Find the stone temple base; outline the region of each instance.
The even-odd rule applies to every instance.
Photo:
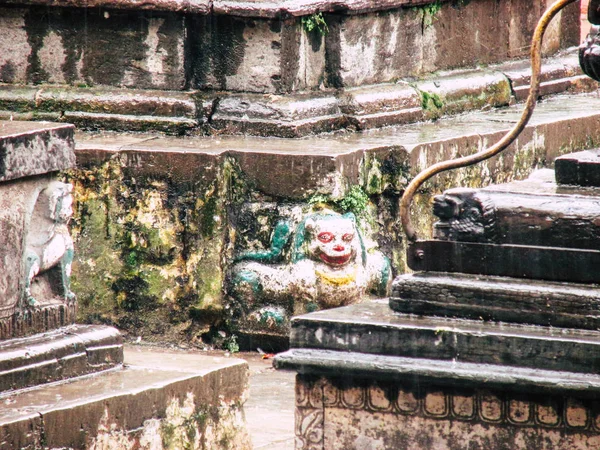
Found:
[[[298,375],[296,383],[296,449],[434,449],[438,450],[493,449],[517,450],[522,449],[600,449],[600,401],[591,398],[584,400],[562,395],[533,395],[522,393],[511,393],[501,390],[458,388],[418,383],[419,379],[396,381],[383,381],[372,378],[341,378]]]
[[[436,317],[426,317],[394,312],[384,299],[300,316],[292,320],[291,350],[276,356],[276,368],[296,370],[296,450],[364,449],[457,450],[473,449],[506,450],[600,449],[600,394],[599,355],[600,335],[599,331]]]
[[[130,348],[125,351],[125,367],[102,373],[79,378],[66,383],[41,386],[0,397],[3,406],[0,412],[0,448],[5,449],[151,449],[228,449],[245,450],[251,448],[249,436],[246,429],[242,406],[247,397],[248,381],[248,366],[243,360],[176,353],[155,352],[139,348]]]

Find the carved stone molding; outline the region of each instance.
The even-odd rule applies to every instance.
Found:
[[[477,429],[502,430],[512,436],[522,432],[528,435],[552,435],[552,438],[583,440],[598,437],[600,433],[600,401],[559,395],[541,395],[533,396],[522,393],[481,389],[470,390],[436,386],[425,383],[400,385],[393,381],[320,378],[298,375],[296,387],[296,450],[321,449],[327,448],[327,436],[349,431],[335,428],[350,417],[381,421],[380,433],[388,435],[386,439],[393,439],[394,428],[388,424],[411,424],[420,423],[425,434],[429,426],[453,429]],[[456,439],[456,430],[447,432]],[[432,420],[440,425],[431,425]]]

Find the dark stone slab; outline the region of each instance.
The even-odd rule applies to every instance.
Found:
[[[73,125],[32,122],[0,121],[0,181],[13,180],[19,178],[72,168],[75,163],[73,134],[74,129]]]
[[[376,355],[355,352],[293,348],[286,352],[278,354],[273,362],[276,369],[296,370],[299,374],[341,378],[346,380],[359,379],[395,380],[407,384],[420,384],[424,386],[434,385],[475,388],[480,387],[535,393],[546,393],[560,391],[590,398],[600,398],[600,376],[593,374],[586,374],[563,371],[542,370],[537,368],[505,367],[494,365],[411,357]]]
[[[395,313],[390,310],[387,301],[370,301],[361,304],[299,316],[293,319],[290,343],[291,348],[355,352],[367,354],[481,364],[596,374],[600,372],[600,333],[596,331],[539,327],[506,323],[496,323],[471,320],[414,316]]]
[[[556,182],[559,184],[596,187],[600,187],[600,149],[592,149],[584,151],[573,153],[559,157],[555,161]]]
[[[598,218],[597,205],[600,200],[600,190],[570,186],[557,185],[549,176],[553,172],[544,170],[533,174],[529,179],[476,190],[459,188],[451,189],[434,198],[433,212],[439,219],[434,226],[434,238],[449,241],[528,246],[574,248],[596,250],[600,249],[600,232],[597,224]]]
[[[571,328],[578,328],[596,330],[600,328],[600,290],[598,285],[591,285],[523,280],[505,277],[478,276],[455,273],[422,272],[400,276],[394,280],[389,304],[392,309],[399,312],[431,316],[446,316]]]
[[[410,268],[416,271],[453,272],[555,281],[582,283],[600,283],[600,275],[596,269],[600,264],[600,251],[580,248],[563,248],[502,244],[494,244],[437,240],[419,241],[410,245],[407,251],[407,262]]]
[[[0,391],[9,391],[79,376],[112,368],[120,365],[123,361],[122,339],[118,331],[112,327],[89,325],[73,325],[46,333],[42,333],[25,338],[7,340],[0,343]]]

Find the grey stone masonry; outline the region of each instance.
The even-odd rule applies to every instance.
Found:
[[[361,86],[418,77],[435,71],[474,67],[527,57],[531,33],[547,2],[485,0],[436,2],[423,0],[401,0],[380,2],[352,1],[347,2],[318,0],[301,2],[228,1],[218,2],[159,0],[141,3],[125,0],[63,0],[56,2],[44,0],[1,0],[0,6],[0,82],[12,84],[57,84],[175,90],[199,89],[277,94],[308,90]],[[579,10],[573,5],[559,14],[545,40],[546,55],[579,44]]]
[[[73,137],[74,126],[65,124],[45,124],[10,121],[0,121],[0,182],[35,175],[44,174],[50,172],[63,170],[73,167],[75,163],[75,157],[73,151],[74,142]]]

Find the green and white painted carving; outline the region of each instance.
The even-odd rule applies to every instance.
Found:
[[[53,270],[58,273],[52,278],[55,282],[51,284],[54,296],[60,297],[67,302],[75,302],[75,295],[70,288],[71,266],[74,254],[73,241],[70,235],[67,225],[73,214],[72,204],[73,200],[72,193],[73,185],[53,180],[47,187],[40,192],[34,207],[29,230],[26,239],[26,246],[24,258],[25,274],[23,297],[23,307],[34,307],[40,305],[32,292],[32,285],[39,274]]]
[[[359,302],[370,294],[385,295],[391,279],[391,270],[389,261],[379,250],[366,248],[364,239],[353,213],[342,214],[326,209],[308,214],[294,227],[289,221],[278,222],[273,231],[269,250],[241,254],[232,269],[230,280],[231,313],[241,326],[259,331],[288,332],[290,316],[322,309],[332,308]]]

